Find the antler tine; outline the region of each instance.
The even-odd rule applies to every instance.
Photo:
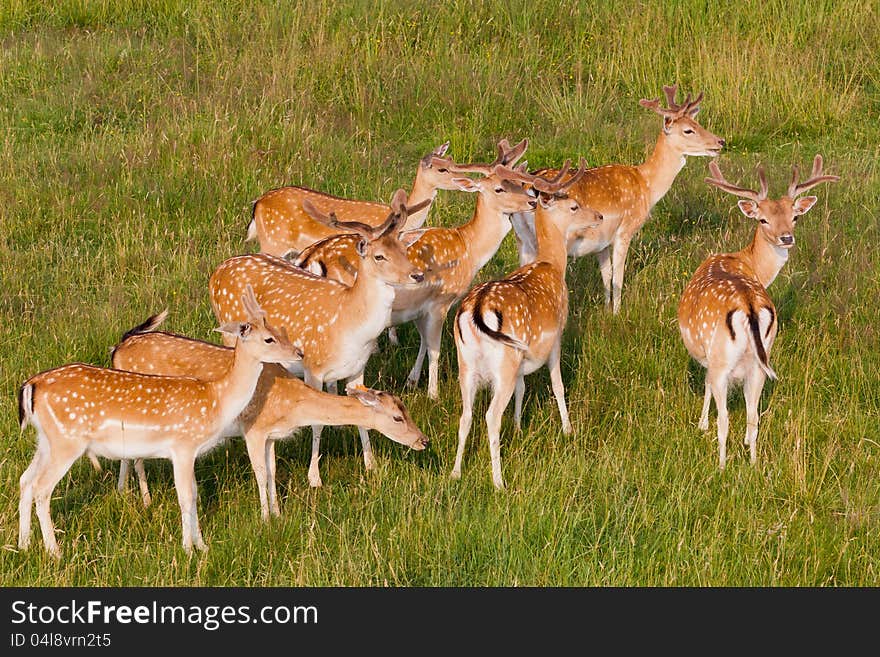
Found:
[[[678,106],[675,101],[675,98],[677,94],[678,84],[672,85],[664,85],[663,90],[666,97],[668,109],[677,110]]]
[[[499,142],[499,147],[504,143],[504,155],[500,164],[504,164],[512,167],[524,154],[528,147],[529,143],[528,138],[525,138],[511,148],[508,141],[504,139]]]
[[[302,208],[312,219],[332,228],[339,228],[357,233],[366,239],[372,239],[372,233],[374,228],[368,224],[356,221],[340,221],[336,216],[334,211],[324,214],[315,207],[308,198],[302,200]]]
[[[755,201],[764,200],[759,197],[759,193],[753,190],[733,185],[726,180],[717,164],[717,160],[713,160],[708,164],[713,177],[704,178],[707,183],[717,187],[729,193]],[[764,181],[762,188],[767,184]]]
[[[702,90],[692,102],[686,103],[685,110],[686,113],[690,113],[698,108],[703,99],[704,94]]]
[[[554,192],[558,194],[569,188],[581,179],[585,175],[587,168],[586,158],[580,157],[579,162],[579,167],[576,173],[563,182],[559,186]]]
[[[394,193],[391,203],[391,210],[385,221],[377,227],[371,229],[371,236],[367,239],[377,239],[393,229],[399,223],[407,217],[407,194],[405,190],[401,188]]]
[[[821,155],[817,154],[814,159],[813,166],[810,178],[802,183],[798,184],[798,170],[797,165],[793,166],[793,172],[792,181],[788,189],[788,197],[794,198],[811,188],[824,182],[837,182],[841,177],[834,175],[822,175],[823,165],[823,160]]]

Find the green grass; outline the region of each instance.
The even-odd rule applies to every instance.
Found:
[[[880,18],[871,3],[848,0],[712,2],[496,2],[302,3],[282,9],[260,2],[64,0],[44,6],[8,0],[0,10],[0,407],[0,585],[876,585],[880,580],[880,337],[875,316],[879,296]],[[296,182],[345,196],[388,200],[397,187],[409,187],[417,158],[447,138],[458,160],[489,159],[499,138],[531,139],[527,158],[533,168],[583,154],[591,164],[641,161],[655,141],[658,118],[637,105],[673,80],[689,91],[706,90],[701,123],[729,141],[721,159],[729,179],[753,185],[755,164],[767,165],[774,195],[783,192],[793,162],[806,168],[817,151],[842,182],[818,189],[820,201],[798,226],[796,251],[770,290],[782,320],[771,360],[781,379],[764,390],[756,467],[741,444],[746,415],[740,396],[731,396],[731,463],[719,473],[714,435],[697,431],[703,375],[680,344],[675,317],[678,296],[705,255],[744,246],[754,228],[735,210],[733,198],[705,186],[706,160],[692,158],[632,245],[620,316],[606,315],[594,258],[570,264],[571,312],[562,365],[576,435],[563,437],[546,370],[528,377],[523,434],[505,418],[502,437],[506,492],[492,490],[484,422],[475,422],[461,482],[450,481],[460,403],[451,334],[447,329],[441,363],[441,403],[432,403],[423,388],[402,395],[433,448],[417,455],[374,435],[379,471],[366,477],[354,429],[325,433],[321,491],[307,488],[308,442],[304,434],[278,447],[282,519],[263,525],[243,443],[235,440],[197,463],[201,518],[210,552],[187,558],[180,546],[180,519],[169,463],[148,463],[155,505],[144,511],[136,493],[116,494],[114,464],[99,475],[82,459],[56,489],[52,510],[65,558],[57,564],[43,553],[38,530],[29,553],[16,551],[18,479],[34,452],[33,430],[18,432],[15,394],[23,379],[41,370],[76,360],[108,365],[108,351],[123,331],[168,305],[170,330],[209,340],[214,325],[205,284],[222,259],[254,248],[243,243],[251,200],[272,187]],[[406,326],[398,353],[383,348],[369,363],[366,383],[399,392],[417,349],[417,333]],[[473,198],[442,192],[429,222],[455,225],[470,216]],[[516,259],[511,239],[480,275],[481,280],[513,269]],[[483,393],[475,413],[481,419],[488,403]]]

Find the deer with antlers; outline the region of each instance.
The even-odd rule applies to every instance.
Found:
[[[193,545],[206,550],[199,526],[197,511],[197,492],[194,470],[195,459],[218,444],[225,437],[224,430],[249,403],[257,387],[264,363],[288,364],[301,358],[301,353],[288,339],[286,333],[267,323],[250,287],[241,298],[242,316],[248,319],[225,322],[218,328],[235,343],[234,353],[215,379],[200,380],[189,377],[148,375],[103,368],[77,363],[42,372],[25,381],[19,393],[20,427],[34,426],[38,434],[35,457],[20,478],[19,547],[26,550],[30,540],[32,506],[35,502],[44,544],[50,555],[61,556],[49,510],[53,489],[75,461],[85,453],[115,459],[146,458],[170,458],[182,516],[183,548],[190,553]]]
[[[699,267],[683,292],[678,309],[679,330],[689,354],[707,370],[703,405],[699,423],[699,429],[708,430],[710,400],[714,398],[717,411],[717,436],[720,469],[726,467],[728,430],[727,391],[731,382],[742,381],[748,421],[744,443],[749,446],[751,463],[755,464],[759,400],[766,378],[777,379],[769,361],[769,356],[778,328],[776,308],[766,290],[786,263],[795,241],[793,231],[799,217],[809,211],[818,199],[814,196],[800,196],[820,183],[840,180],[838,176],[822,174],[822,157],[816,154],[810,179],[800,183],[797,165],[793,167],[792,179],[785,196],[775,200],[768,198],[768,186],[763,167],[758,169],[760,191],[735,186],[727,181],[714,161],[709,164],[712,177],[705,178],[707,183],[743,199],[737,202],[739,209],[745,216],[758,222],[752,241],[741,251],[710,256]]]
[[[589,169],[579,182],[568,190],[569,195],[583,205],[593,208],[604,216],[604,220],[599,228],[582,232],[569,246],[569,255],[576,256],[596,253],[605,291],[605,303],[616,315],[619,311],[626,258],[631,241],[647,220],[651,209],[667,193],[689,156],[716,156],[725,144],[724,140],[706,130],[695,120],[703,97],[702,92],[692,101],[690,93],[682,104],[675,102],[677,86],[663,86],[668,107],[661,107],[659,99],[639,101],[641,105],[658,113],[662,118],[662,128],[652,154],[645,162],[637,166],[614,164]],[[517,237],[521,265],[534,260],[536,247],[532,216],[519,215],[512,218]],[[557,175],[559,169],[543,169],[533,172],[539,175]]]
[[[241,313],[238,300],[240,290],[250,284],[270,321],[284,327],[297,338],[304,352],[302,364],[305,381],[316,390],[321,390],[325,383],[334,388],[336,381],[344,379],[355,385],[362,384],[365,365],[375,347],[376,339],[389,322],[395,291],[424,281],[424,272],[410,262],[406,254],[406,243],[398,239],[399,228],[406,220],[406,192],[398,189],[392,204],[392,211],[379,229],[368,231],[355,224],[348,224],[359,236],[355,249],[359,273],[351,287],[334,280],[317,276],[282,259],[266,254],[237,256],[224,261],[211,276],[209,286],[212,307],[220,322]],[[309,483],[315,487],[322,485],[318,467],[321,427],[314,424],[312,456],[309,472]],[[368,434],[363,427],[359,427],[366,469],[373,470],[373,459]]]
[[[562,335],[568,312],[568,291],[565,281],[568,240],[582,230],[599,227],[603,220],[601,214],[581,204],[567,193],[586,174],[586,163],[581,159],[580,169],[566,181],[560,180],[569,172],[568,161],[554,180],[507,171],[506,175],[516,177],[532,186],[539,194],[539,204],[535,211],[536,260],[518,269],[503,279],[484,283],[472,289],[463,300],[456,315],[454,327],[462,401],[458,448],[452,473],[453,478],[460,478],[463,455],[472,421],[473,401],[479,384],[489,383],[493,390],[493,397],[486,415],[494,486],[504,488],[500,455],[500,430],[502,413],[515,393],[515,423],[519,429],[524,391],[524,376],[546,364],[550,370],[552,389],[557,402],[565,435],[572,431],[565,400],[560,364]]]
[[[280,515],[275,483],[275,442],[290,437],[297,428],[314,424],[329,425],[355,425],[378,431],[393,441],[421,451],[430,443],[414,422],[400,399],[388,393],[363,387],[348,387],[347,396],[338,396],[313,389],[278,366],[266,366],[250,403],[230,426],[227,432],[233,436],[243,435],[257,483],[262,517],[267,521],[270,513]],[[190,376],[205,380],[217,378],[228,366],[235,353],[230,348],[156,330],[168,313],[162,312],[127,332],[111,354],[114,368],[144,373],[171,376]],[[151,502],[142,460],[136,460],[135,466],[145,507]],[[119,489],[124,490],[129,464],[124,460],[120,466]]]
[[[341,231],[315,221],[304,211],[303,203],[307,200],[321,212],[334,211],[339,219],[346,221],[356,221],[375,227],[383,223],[391,210],[388,205],[375,202],[341,198],[299,186],[287,186],[268,191],[254,202],[246,240],[258,239],[261,252],[281,257],[292,258],[308,245]],[[446,166],[453,161],[444,158],[449,146],[447,142],[431,151],[420,160],[411,191],[408,197],[411,205],[420,205],[420,209],[407,217],[403,229],[416,229],[423,225],[438,190],[455,189],[451,182],[453,175]]]
[[[413,239],[407,250],[408,259],[425,274],[425,281],[420,285],[397,291],[390,320],[392,327],[413,320],[420,334],[420,350],[406,382],[412,386],[418,385],[426,354],[428,358],[428,395],[435,400],[438,396],[439,360],[442,330],[449,308],[465,295],[480,269],[494,256],[511,227],[509,216],[513,213],[534,209],[537,203],[533,192],[520,181],[515,182],[504,176],[520,176],[524,169],[510,169],[527,149],[528,141],[524,140],[511,149],[506,139],[498,143],[498,154],[495,161],[489,164],[446,164],[448,170],[458,174],[475,173],[484,175],[481,179],[459,177],[452,180],[459,190],[477,194],[477,202],[471,219],[463,225],[452,227],[434,227],[404,233]],[[351,284],[358,272],[351,264],[355,260],[355,238],[350,235],[338,235],[306,248],[294,262],[311,271]],[[317,220],[340,223],[332,216],[323,216],[310,208]]]

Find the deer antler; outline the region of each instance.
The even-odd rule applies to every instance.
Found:
[[[664,85],[663,90],[667,103],[666,109],[660,105],[660,98],[652,99],[642,99],[639,101],[642,106],[651,109],[662,116],[672,119],[676,119],[686,115],[694,116],[699,110],[699,106],[704,96],[704,92],[700,92],[696,98],[692,100],[692,95],[688,93],[683,103],[679,104],[675,102],[678,86],[676,85]]]
[[[713,177],[704,178],[707,183],[717,187],[729,193],[758,202],[767,198],[768,192],[768,185],[763,167],[758,166],[758,174],[760,185],[760,191],[757,191],[742,187],[736,186],[726,180],[717,164],[717,160],[713,160],[708,164]]]
[[[837,182],[841,177],[834,175],[822,175],[823,163],[822,155],[817,154],[814,159],[811,177],[802,183],[798,184],[799,172],[797,165],[793,165],[792,170],[793,170],[792,179],[788,188],[787,195],[793,199],[804,192],[813,187],[824,182]]]
[[[333,228],[341,228],[345,230],[349,230],[358,234],[365,239],[369,240],[373,239],[373,235],[374,227],[362,222],[354,221],[339,221],[333,211],[326,214],[316,208],[309,199],[305,198],[302,202],[302,208],[311,218],[318,222]]]
[[[524,139],[516,145],[511,148],[507,139],[503,139],[499,141],[497,146],[498,154],[493,162],[488,164],[480,164],[476,163],[464,164],[454,164],[448,166],[449,170],[455,173],[479,173],[487,176],[492,175],[497,166],[511,166],[522,157],[528,146],[528,139]]]
[[[560,194],[583,177],[587,168],[587,164],[585,158],[580,158],[579,169],[574,175],[562,181],[570,172],[571,160],[567,159],[554,178],[548,179],[521,171],[518,167],[514,169],[501,165],[496,167],[496,173],[505,180],[516,181],[529,184],[536,190],[545,194]]]

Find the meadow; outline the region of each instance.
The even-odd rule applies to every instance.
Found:
[[[234,0],[62,0],[52,3],[6,0],[0,6],[0,559],[0,585],[177,585],[870,586],[880,583],[880,332],[875,314],[880,293],[880,15],[872,4],[853,0],[705,2],[531,0],[420,2],[277,3]],[[705,97],[698,121],[728,142],[719,159],[729,180],[754,187],[756,164],[767,166],[773,196],[783,194],[794,163],[807,170],[815,152],[841,181],[818,189],[819,203],[797,226],[797,246],[770,290],[781,318],[771,359],[780,381],[764,386],[757,465],[748,464],[742,395],[732,394],[728,467],[718,471],[713,410],[710,433],[697,430],[704,371],[690,360],[677,332],[676,305],[688,278],[707,254],[741,249],[755,230],[728,195],[706,185],[707,158],[691,158],[632,245],[619,316],[606,313],[595,258],[569,261],[571,312],[564,342],[563,372],[575,434],[563,437],[546,369],[527,378],[523,433],[514,433],[509,409],[501,432],[506,491],[492,488],[481,393],[461,481],[450,481],[460,403],[450,322],[444,335],[438,403],[402,386],[419,344],[413,326],[400,329],[402,347],[392,353],[384,337],[367,368],[366,384],[399,393],[433,446],[418,454],[373,434],[379,470],[367,476],[354,428],[324,430],[321,490],[310,490],[306,478],[310,446],[306,431],[277,447],[282,517],[264,525],[243,440],[231,441],[198,462],[199,512],[209,552],[187,557],[180,545],[180,515],[169,462],[148,462],[154,505],[145,511],[135,488],[122,496],[115,491],[116,463],[98,473],[82,458],[58,486],[51,506],[64,558],[57,563],[44,553],[38,533],[29,552],[17,551],[18,479],[34,453],[34,430],[18,431],[16,392],[27,376],[73,360],[108,365],[110,348],[127,329],[167,306],[168,330],[216,341],[207,288],[209,274],[224,258],[256,249],[244,240],[252,200],[274,186],[301,184],[347,197],[385,200],[411,184],[418,158],[445,140],[458,161],[490,161],[499,138],[531,139],[526,158],[533,169],[583,155],[591,165],[641,162],[655,142],[661,119],[638,105],[672,83]],[[427,222],[453,226],[471,216],[473,197],[442,191]],[[500,276],[517,266],[512,235],[477,280]]]

